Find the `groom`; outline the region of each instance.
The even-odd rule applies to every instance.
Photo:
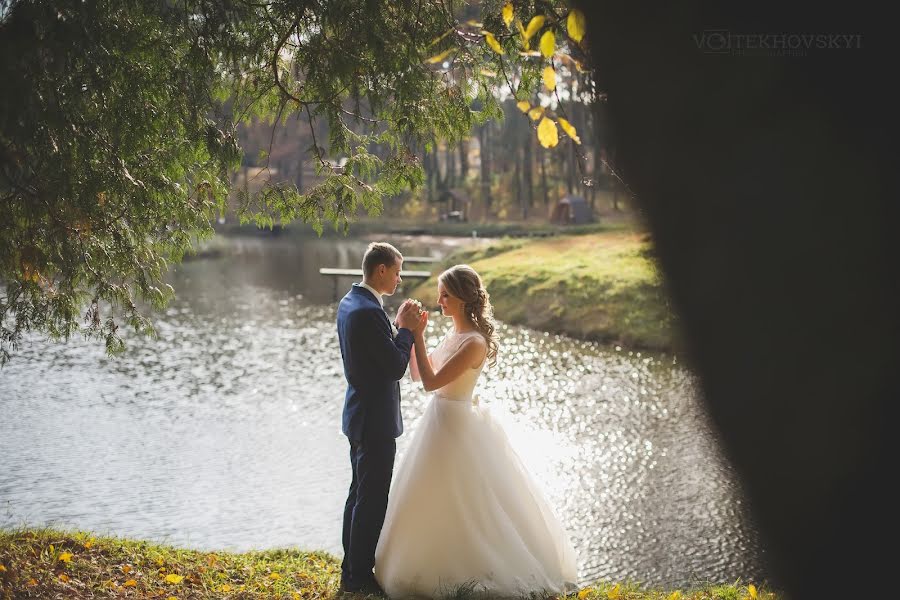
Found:
[[[386,243],[371,243],[363,258],[363,282],[354,285],[338,305],[337,326],[345,375],[348,384],[343,411],[342,431],[349,439],[352,480],[345,506],[342,538],[344,553],[340,590],[348,592],[384,594],[373,575],[376,545],[384,522],[396,450],[395,438],[402,433],[399,382],[407,368],[413,343],[412,329],[418,324],[418,308],[407,299],[398,311],[396,334],[383,308],[382,295],[392,295],[401,281],[400,274],[403,258],[397,249]]]

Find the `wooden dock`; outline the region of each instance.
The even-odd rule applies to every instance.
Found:
[[[362,269],[349,269],[327,268],[320,268],[319,271],[320,275],[333,276],[338,277],[342,276],[362,278],[363,273]],[[431,276],[431,271],[415,270],[401,270],[400,274],[401,278],[408,278],[412,279],[419,278],[424,278],[426,279]]]
[[[327,268],[319,268],[319,275],[331,277],[333,282],[333,298],[336,302],[338,298],[338,282],[340,277],[351,277],[362,281],[363,272],[361,268],[357,269]],[[402,279],[428,279],[432,273],[424,270],[401,270],[400,275]],[[430,257],[404,257],[404,263],[408,262],[413,263],[425,263],[438,262],[439,259]]]

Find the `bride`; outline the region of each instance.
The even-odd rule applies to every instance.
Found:
[[[432,598],[452,594],[460,588],[501,596],[526,596],[536,593],[558,594],[574,588],[576,577],[575,553],[567,535],[499,424],[472,394],[485,362],[496,359],[498,349],[488,295],[478,274],[468,265],[457,265],[439,275],[438,301],[443,315],[452,318],[454,327],[429,356],[423,337],[429,314],[425,311],[414,331],[415,355],[409,366],[414,380],[422,382],[426,391],[434,391],[395,476],[375,557],[375,577],[390,598],[421,597]]]

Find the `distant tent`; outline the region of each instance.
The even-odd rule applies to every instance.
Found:
[[[444,204],[444,209],[440,216],[440,220],[446,220],[467,221],[469,209],[471,201],[465,191],[458,189],[443,190],[438,197],[438,202]]]
[[[575,224],[588,223],[593,221],[593,217],[590,206],[583,197],[570,195],[566,195],[558,201],[552,212],[550,219],[552,223],[561,224]]]

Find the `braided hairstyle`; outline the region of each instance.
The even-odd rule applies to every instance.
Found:
[[[487,343],[487,356],[492,366],[496,364],[497,355],[499,347],[495,333],[495,323],[493,317],[493,309],[489,299],[489,295],[478,273],[468,265],[462,264],[451,267],[439,275],[439,281],[449,293],[465,303],[464,308],[467,319],[473,323]]]

